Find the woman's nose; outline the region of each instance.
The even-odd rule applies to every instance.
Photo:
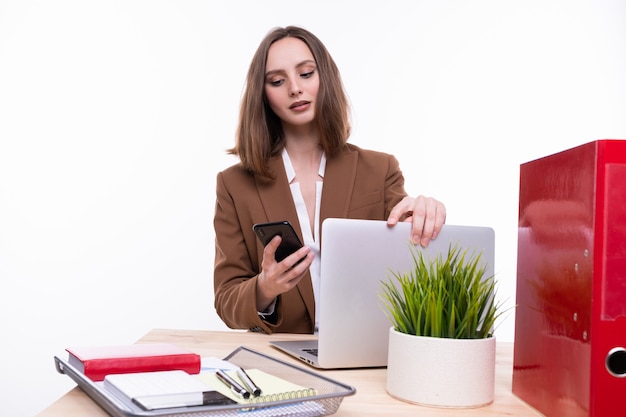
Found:
[[[299,84],[300,83],[295,82],[291,82],[290,84],[289,95],[292,97],[298,96],[298,95],[302,94],[302,89]]]

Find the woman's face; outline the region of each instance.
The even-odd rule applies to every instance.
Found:
[[[281,120],[284,126],[291,125],[295,127],[300,127],[312,123],[315,117],[315,104],[319,88],[319,79],[316,63],[310,50],[304,42],[296,38],[286,37],[272,44],[268,52],[265,74],[265,93],[271,108]]]

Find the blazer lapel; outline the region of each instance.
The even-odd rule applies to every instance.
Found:
[[[321,203],[320,212],[320,222],[329,217],[342,218],[347,217],[355,180],[358,160],[358,153],[347,147],[339,154],[327,159]]]
[[[293,226],[302,241],[302,236],[297,214],[293,200],[291,197],[289,186],[281,155],[270,158],[269,164],[271,171],[275,176],[275,180],[266,180],[257,178],[256,183],[262,205],[268,222],[288,220]]]

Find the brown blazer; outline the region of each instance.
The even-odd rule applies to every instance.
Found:
[[[281,156],[270,159],[270,167],[275,176],[274,180],[262,179],[241,168],[238,163],[217,174],[215,217],[214,215],[215,241],[214,290],[216,312],[229,327],[264,332],[312,333],[314,329],[315,305],[311,279],[309,273],[292,290],[278,296],[275,314],[267,321],[258,316],[256,306],[256,285],[263,254],[263,247],[252,230],[252,224],[286,220],[292,223],[302,241],[302,234]],[[391,210],[405,195],[403,176],[396,158],[388,154],[367,150],[348,144],[339,154],[327,159],[320,209],[320,222],[329,217],[386,220]]]

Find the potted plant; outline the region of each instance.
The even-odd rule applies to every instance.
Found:
[[[500,304],[495,301],[496,283],[493,276],[485,277],[486,267],[481,259],[483,254],[471,253],[451,244],[447,253],[429,261],[423,251],[411,244],[413,267],[409,272],[392,272],[388,281],[383,281],[381,297],[387,314],[393,325],[390,330],[387,376],[387,390],[390,395],[402,400],[423,405],[445,407],[478,407],[492,403],[494,395],[495,363],[495,339],[493,335],[494,324],[500,313]]]

